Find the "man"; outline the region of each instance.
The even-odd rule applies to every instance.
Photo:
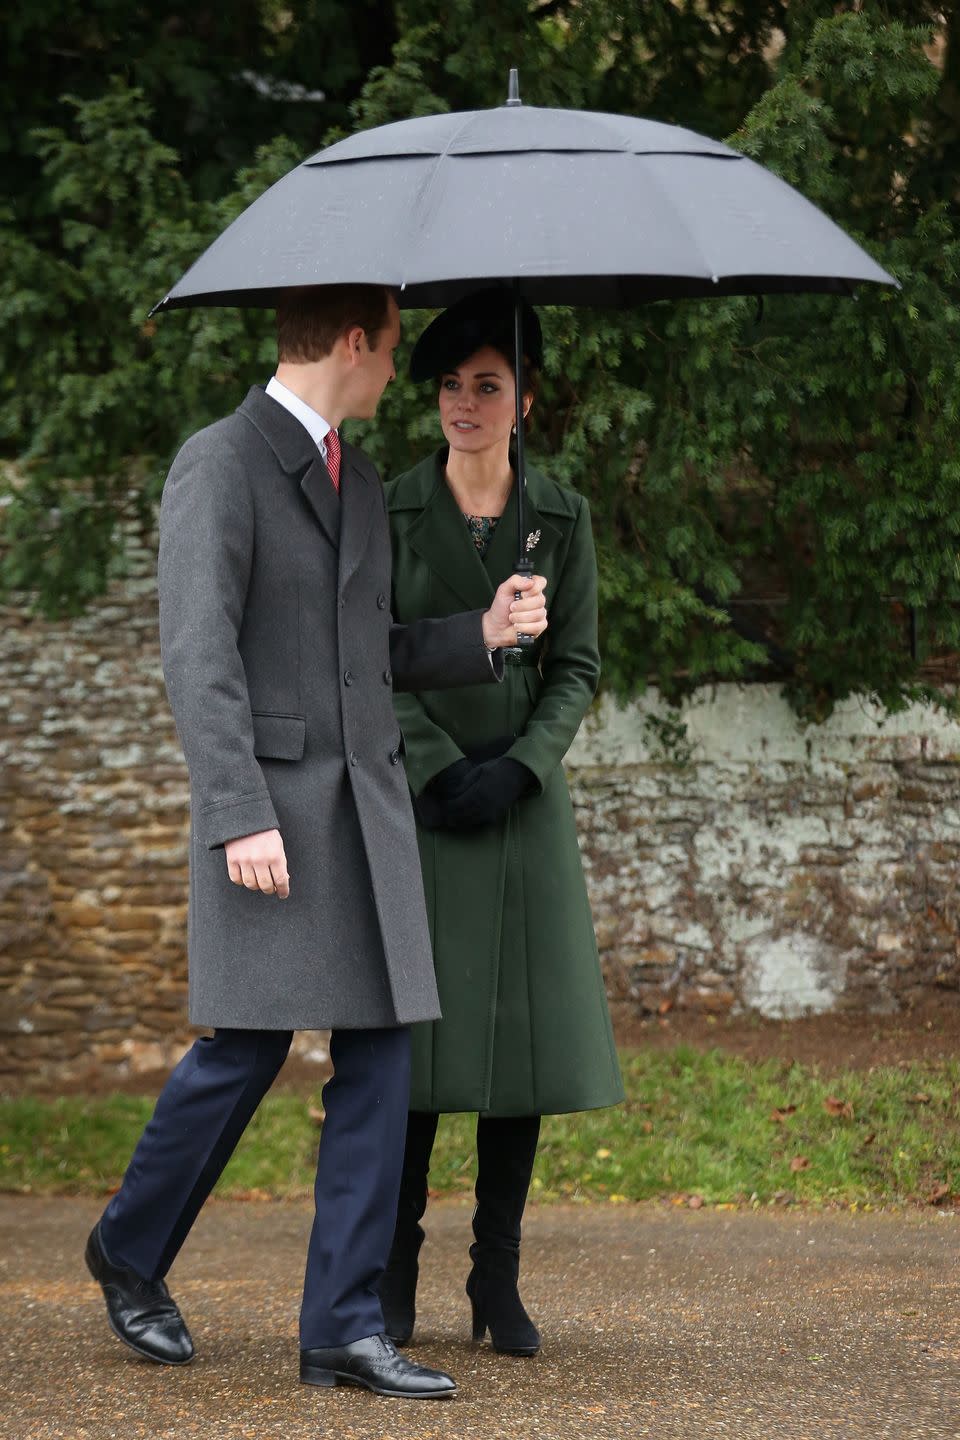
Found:
[[[376,1288],[391,1244],[403,1148],[409,1074],[409,1024],[439,1015],[416,842],[391,691],[495,681],[503,675],[497,648],[545,630],[544,581],[513,578],[500,587],[489,610],[397,627],[389,619],[390,545],[382,487],[372,463],[337,436],[343,418],[371,418],[389,380],[400,329],[396,298],[378,287],[325,287],[290,293],[278,306],[279,369],[265,390],[254,387],[236,413],[192,437],[173,463],[161,505],[159,575],[161,648],[166,685],[191,777],[190,1020],[215,1032],[197,1041],[170,1077],[115,1196],[88,1240],[86,1262],[103,1289],[113,1331],[142,1356],[171,1365],[192,1359],[193,1341],[163,1281],[201,1207],[285,1058],[294,1028],[330,1028],[334,1076],[328,1084],[301,1314],[301,1380],[318,1385],[357,1384],[386,1395],[437,1399],[455,1392],[451,1377],[407,1361],[386,1338]]]

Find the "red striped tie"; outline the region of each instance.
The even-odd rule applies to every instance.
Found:
[[[326,457],[326,466],[334,486],[338,493],[340,488],[341,442],[336,429],[330,429],[325,437]]]

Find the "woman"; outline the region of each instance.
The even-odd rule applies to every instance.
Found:
[[[521,1222],[543,1115],[611,1105],[624,1098],[570,802],[561,764],[596,690],[599,673],[596,566],[588,507],[583,497],[527,467],[526,549],[547,581],[549,629],[543,642],[508,657],[502,686],[395,696],[414,804],[443,1020],[414,1027],[411,1106],[395,1239],[380,1291],[388,1334],[404,1343],[412,1332],[429,1163],[440,1111],[477,1111],[478,1177],[467,1293],[472,1304],[474,1340],[489,1332],[500,1353],[534,1355],[541,1340],[518,1295]],[[475,293],[443,313],[421,335],[410,362],[413,379],[437,381],[444,448],[386,486],[394,557],[394,618],[404,622],[486,605],[498,582],[512,573],[517,557],[515,477],[509,451],[515,411],[512,299],[496,288]],[[525,367],[532,377],[543,353],[539,321],[528,306],[524,318]]]

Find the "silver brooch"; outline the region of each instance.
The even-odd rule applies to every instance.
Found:
[[[541,537],[541,532],[538,528],[536,531],[530,533],[527,538],[525,548],[527,553],[531,552],[537,545]]]

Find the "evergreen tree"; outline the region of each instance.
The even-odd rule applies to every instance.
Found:
[[[590,496],[600,553],[606,684],[628,696],[653,678],[672,696],[709,679],[781,674],[802,711],[819,716],[852,691],[876,696],[890,708],[934,692],[932,662],[959,649],[960,401],[957,213],[960,35],[953,9],[924,3],[836,5],[829,0],[669,3],[637,7],[606,0],[504,0],[494,13],[462,0],[393,5],[382,29],[398,37],[340,113],[329,113],[327,137],[410,115],[500,103],[509,65],[519,65],[525,102],[644,114],[720,136],[784,176],[841,223],[903,284],[900,293],[865,288],[854,301],[823,297],[749,299],[655,304],[633,312],[543,311],[547,352],[531,457]],[[59,105],[68,118],[34,133],[36,206],[29,224],[10,205],[0,220],[6,263],[0,281],[3,358],[0,441],[18,463],[3,512],[2,582],[34,593],[48,610],[76,608],[100,588],[118,557],[117,525],[132,485],[148,519],[171,454],[185,434],[233,405],[246,384],[269,374],[273,352],[269,318],[258,312],[184,311],[147,323],[148,308],[235,212],[315,145],[295,130],[258,150],[246,128],[245,170],[231,193],[219,199],[197,153],[178,159],[156,95],[130,86],[126,70],[106,88]],[[389,475],[439,442],[433,397],[400,380],[387,395],[376,422],[355,432]],[[406,319],[411,339],[424,315]]]

